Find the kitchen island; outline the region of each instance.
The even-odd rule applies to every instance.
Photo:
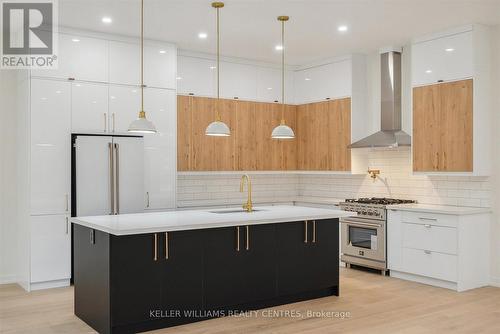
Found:
[[[353,216],[352,212],[336,210],[290,206],[266,206],[247,212],[239,209],[195,210],[71,218],[74,228],[74,268],[75,314],[100,333],[130,333],[177,325],[236,313],[244,311],[339,294],[338,260],[339,256],[338,217]]]

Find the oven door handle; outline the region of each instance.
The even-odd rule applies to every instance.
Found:
[[[340,223],[356,225],[372,227],[382,227],[382,225],[381,224],[373,223],[362,222],[353,220],[341,220]]]

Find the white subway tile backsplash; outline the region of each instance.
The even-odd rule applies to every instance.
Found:
[[[252,174],[253,198],[256,203],[276,203],[291,202],[295,200],[297,196],[325,198],[351,198],[376,196],[381,197],[395,197],[405,199],[414,199],[421,203],[434,204],[491,207],[492,194],[490,181],[488,177],[479,177],[413,174],[411,170],[411,154],[409,149],[401,149],[396,151],[386,150],[377,150],[369,152],[369,167],[381,168],[381,175],[375,182],[367,175],[331,174]],[[178,175],[178,207],[201,206],[224,206],[241,204],[246,198],[246,193],[239,193],[240,175],[234,174],[207,174],[203,175]]]

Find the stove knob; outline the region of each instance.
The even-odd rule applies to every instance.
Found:
[[[365,215],[368,213],[366,211],[362,211],[362,214]]]

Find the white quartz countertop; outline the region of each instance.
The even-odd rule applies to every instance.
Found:
[[[282,223],[296,221],[328,219],[353,216],[353,213],[340,210],[284,205],[277,206],[266,206],[254,207],[255,211],[250,213],[242,211],[238,212],[231,212],[240,209],[238,208],[191,210],[130,214],[78,217],[72,217],[70,222],[115,235],[125,235],[177,231],[199,229],[275,223]]]
[[[491,209],[487,208],[475,207],[451,206],[447,205],[416,204],[401,204],[399,205],[391,205],[387,206],[387,209],[392,209],[404,211],[423,212],[438,213],[442,214],[461,215],[467,215],[487,213],[491,212]]]

